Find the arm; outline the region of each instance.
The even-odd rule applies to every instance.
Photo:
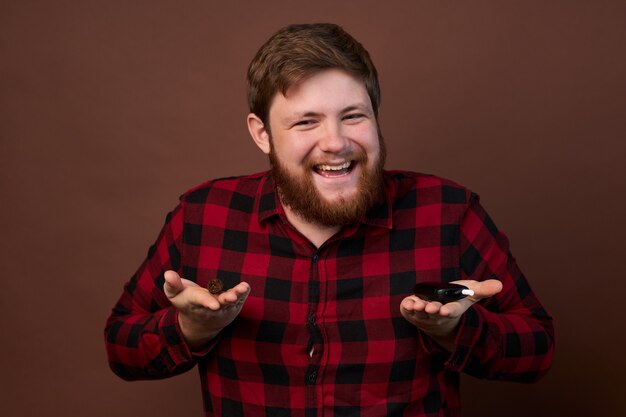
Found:
[[[162,290],[165,269],[180,269],[182,233],[182,209],[179,205],[174,211],[167,215],[166,222],[155,243],[149,250],[147,258],[124,287],[124,291],[114,307],[105,327],[105,344],[111,369],[119,376],[127,380],[153,378],[162,378],[184,372],[195,365],[194,359],[185,343],[178,324],[178,314]]]
[[[192,352],[203,349],[207,351],[216,335],[237,316],[249,292],[249,285],[242,283],[219,295],[213,295],[193,282],[180,277],[176,271],[181,271],[183,218],[182,202],[168,217],[165,225],[143,264],[125,287],[122,295],[114,308],[105,328],[106,344],[110,367],[119,376],[127,380],[163,378],[182,373],[194,366],[196,356]]]
[[[513,380],[531,382],[545,374],[551,365],[554,346],[554,331],[551,318],[545,311],[518,267],[509,250],[508,240],[496,228],[478,202],[478,197],[472,194],[469,206],[460,227],[460,257],[461,281],[455,281],[473,288],[476,296],[442,306],[438,303],[427,303],[413,296],[405,298],[401,305],[403,315],[449,353],[446,366],[449,370],[460,371],[482,378]],[[432,347],[436,343],[426,343],[427,347]],[[434,352],[438,349],[429,349]]]

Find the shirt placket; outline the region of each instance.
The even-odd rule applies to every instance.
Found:
[[[319,249],[311,257],[310,273],[309,280],[309,288],[307,320],[307,326],[309,333],[309,352],[310,360],[305,375],[305,402],[307,410],[306,416],[319,416],[321,407],[322,395],[321,377],[322,367],[322,361],[324,354],[324,345],[322,324],[318,320],[320,308],[322,286],[321,273],[323,261]]]

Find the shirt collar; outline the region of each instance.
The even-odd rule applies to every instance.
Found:
[[[280,205],[272,177],[270,171],[267,171],[260,182],[256,200],[257,200],[257,206],[259,223],[263,223],[269,218],[273,216],[279,215],[282,210],[279,210]]]
[[[257,194],[257,210],[259,223],[262,224],[271,217],[280,215],[284,216],[284,210],[280,202],[271,173],[271,171],[267,171],[260,182]],[[378,200],[366,213],[361,223],[376,227],[391,229],[393,225],[392,218],[393,182],[389,180],[389,177],[385,171],[383,192]]]

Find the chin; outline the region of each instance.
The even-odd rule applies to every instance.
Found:
[[[349,192],[340,191],[336,192],[325,192],[318,189],[318,192],[325,203],[330,205],[341,204],[349,204],[356,199],[356,189]]]

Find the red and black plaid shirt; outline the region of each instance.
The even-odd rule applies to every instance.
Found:
[[[437,177],[398,171],[385,172],[386,198],[371,209],[361,224],[345,228],[318,249],[288,224],[269,173],[207,182],[182,196],[179,206],[168,215],[164,228],[136,275],[128,282],[106,325],[106,342],[111,368],[124,379],[164,378],[199,365],[206,416],[459,416],[459,371],[483,378],[532,381],[544,374],[551,364],[553,348],[553,324],[510,255],[507,240],[498,230],[478,202],[478,197],[456,184]],[[238,318],[221,333],[210,348],[200,354],[192,354],[184,343],[177,321],[177,313],[163,293],[163,273],[170,268],[203,286],[216,277],[228,288],[243,280],[249,283],[252,291]],[[457,334],[454,353],[446,352],[401,316],[399,305],[419,281],[498,278],[505,285],[502,293],[473,305],[464,315]]]

